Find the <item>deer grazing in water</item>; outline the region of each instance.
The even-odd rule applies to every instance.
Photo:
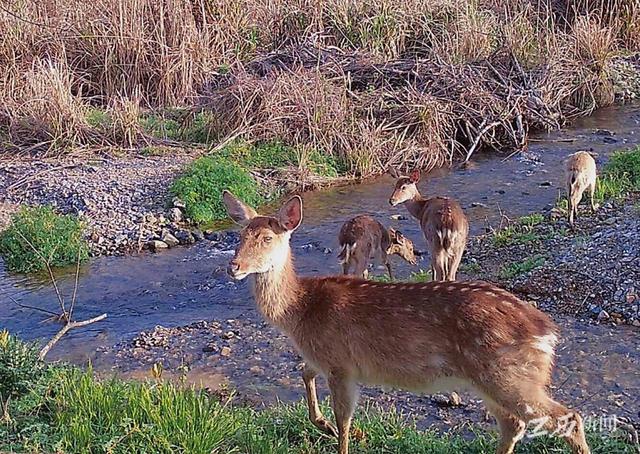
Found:
[[[379,283],[348,276],[321,277],[299,277],[295,272],[290,244],[291,235],[302,223],[302,198],[295,196],[285,203],[274,217],[260,215],[226,190],[222,195],[229,217],[243,226],[238,247],[228,269],[229,275],[238,280],[251,276],[256,304],[263,316],[292,340],[305,361],[304,378],[310,419],[321,430],[338,436],[340,454],[348,454],[349,430],[358,395],[358,384],[391,386],[426,393],[434,388],[467,387],[477,391],[498,421],[500,437],[497,453],[511,454],[516,443],[524,434],[527,423],[539,421],[548,430],[559,431],[575,454],[589,453],[581,417],[551,398],[548,393],[558,329],[548,316],[504,290],[484,282]],[[327,378],[337,429],[320,412],[314,380],[319,373]]]
[[[353,218],[344,223],[339,233],[339,242],[341,251],[338,257],[343,267],[343,274],[348,274],[352,268],[354,274],[366,279],[368,275],[367,269],[371,256],[374,255],[388,270],[389,278],[394,279],[389,261],[389,255],[398,255],[411,264],[416,265],[417,261],[414,252],[413,242],[398,231],[392,228],[387,229],[379,222],[369,215],[361,215]]]
[[[591,207],[592,212],[596,211],[597,207],[594,201],[594,196],[597,177],[595,160],[587,151],[580,151],[570,155],[565,162],[565,176],[568,204],[568,222],[572,227],[574,224],[574,218],[577,214],[578,206],[586,189],[589,190]]]
[[[419,221],[424,236],[431,253],[431,267],[434,280],[439,281],[455,281],[457,272],[466,244],[469,229],[469,225],[465,215],[458,202],[449,198],[441,197],[423,198],[416,187],[420,179],[420,171],[416,169],[408,177],[402,176],[396,176],[397,180],[389,202],[393,206],[404,203],[410,214]]]

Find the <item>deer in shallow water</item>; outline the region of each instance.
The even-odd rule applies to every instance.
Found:
[[[338,257],[343,267],[343,274],[349,274],[351,269],[355,275],[365,278],[369,277],[367,268],[372,255],[376,256],[379,261],[386,266],[390,278],[393,279],[392,269],[389,260],[390,255],[397,255],[413,265],[418,264],[415,256],[413,242],[407,238],[399,231],[392,228],[387,229],[378,221],[367,215],[361,215],[353,218],[344,223],[339,233],[339,242],[341,251]]]
[[[318,277],[299,277],[295,271],[290,243],[291,235],[302,223],[302,199],[297,195],[285,203],[275,216],[261,216],[226,190],[222,195],[229,217],[243,226],[238,246],[228,268],[229,275],[238,280],[250,277],[257,307],[266,319],[290,338],[305,361],[304,378],[310,420],[321,430],[338,436],[340,454],[348,454],[349,431],[358,395],[358,384],[381,385],[423,392],[439,388],[463,387],[475,389],[499,423],[500,437],[497,453],[512,454],[516,442],[523,437],[528,422],[539,421],[549,430],[565,429],[561,434],[575,454],[589,454],[581,416],[550,398],[548,393],[558,329],[548,316],[505,290],[483,282],[378,283],[348,276]],[[314,380],[319,373],[327,378],[336,425],[329,422],[320,411]]]
[[[591,208],[592,212],[596,212],[597,206],[594,201],[594,197],[597,177],[595,160],[587,151],[580,151],[570,155],[565,162],[565,177],[567,193],[568,207],[568,222],[572,227],[574,224],[574,217],[577,216],[577,209],[585,191],[589,190]]]
[[[415,169],[408,177],[399,175],[389,202],[393,206],[404,204],[411,215],[418,220],[431,254],[431,267],[434,280],[439,281],[455,281],[458,268],[460,264],[468,236],[469,226],[467,219],[459,203],[451,198],[439,197],[423,198],[417,188],[417,184],[420,180],[420,171]]]

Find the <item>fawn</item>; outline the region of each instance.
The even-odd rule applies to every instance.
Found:
[[[592,213],[596,211],[597,206],[594,202],[594,195],[596,187],[597,174],[596,173],[596,164],[594,159],[587,151],[580,151],[568,156],[565,165],[565,174],[568,204],[568,222],[572,227],[574,224],[574,218],[577,214],[578,205],[582,199],[584,191],[588,189],[590,194],[590,201]]]
[[[412,241],[404,236],[401,232],[391,228],[387,230],[383,225],[372,217],[367,215],[360,215],[344,223],[339,233],[339,242],[341,251],[338,257],[343,266],[343,274],[348,274],[352,267],[355,275],[360,276],[366,279],[368,275],[367,267],[371,256],[375,255],[380,262],[387,267],[389,278],[393,279],[392,271],[388,256],[394,254],[398,255],[413,265],[418,264],[414,252],[414,246]]]
[[[434,280],[439,281],[455,281],[457,272],[466,244],[469,229],[469,225],[465,215],[458,202],[452,199],[441,197],[423,198],[416,187],[420,179],[420,171],[416,169],[407,177],[399,176],[389,201],[392,206],[404,203],[410,214],[419,221],[424,236],[431,253],[431,267]]]
[[[229,216],[243,227],[239,243],[227,272],[237,280],[251,276],[256,304],[263,316],[291,339],[305,361],[304,379],[310,420],[321,430],[338,436],[340,454],[348,454],[349,430],[357,399],[359,383],[392,386],[424,393],[432,389],[465,386],[476,390],[498,421],[501,436],[497,453],[512,453],[516,442],[523,436],[528,422],[541,421],[547,429],[569,428],[561,434],[575,454],[589,453],[581,417],[552,399],[547,391],[551,376],[555,345],[558,339],[558,328],[547,315],[504,290],[484,282],[441,282],[396,284],[373,282],[349,276],[316,277],[299,277],[295,272],[290,244],[291,235],[302,222],[302,199],[296,195],[281,207],[275,217],[258,215],[255,210],[225,191],[223,197]],[[337,429],[324,417],[319,408],[315,380],[318,373],[327,378]]]

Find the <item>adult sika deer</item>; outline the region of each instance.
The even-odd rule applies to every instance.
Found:
[[[367,215],[361,215],[353,218],[344,223],[339,233],[339,242],[341,251],[338,257],[343,267],[343,274],[348,274],[352,270],[356,276],[367,278],[368,274],[367,268],[372,255],[376,256],[379,262],[386,266],[390,278],[393,279],[392,269],[389,260],[389,255],[398,255],[413,265],[417,263],[414,251],[413,242],[398,231],[392,228],[387,229],[378,221]]]
[[[568,221],[572,227],[574,224],[574,217],[577,216],[577,210],[585,190],[589,190],[591,207],[593,213],[597,208],[594,202],[594,196],[597,176],[596,171],[596,164],[594,159],[587,151],[580,151],[568,156],[565,165],[565,176],[567,192],[568,206]]]
[[[423,198],[416,187],[420,179],[420,171],[416,169],[407,177],[402,176],[398,178],[389,202],[393,206],[403,203],[411,215],[418,220],[431,254],[431,265],[434,281],[455,281],[457,272],[466,244],[469,228],[468,222],[464,213],[458,202],[449,198],[441,197]]]
[[[588,453],[581,416],[548,397],[548,390],[558,329],[548,316],[503,290],[484,282],[400,284],[379,283],[346,276],[314,278],[299,277],[295,272],[289,240],[302,221],[302,199],[296,195],[282,206],[275,217],[257,215],[255,211],[225,191],[223,197],[229,216],[243,226],[238,247],[229,265],[229,274],[237,280],[251,275],[256,305],[266,319],[289,336],[305,360],[304,378],[311,421],[324,432],[335,433],[335,428],[320,412],[315,387],[315,377],[320,374],[327,378],[337,427],[340,454],[348,454],[348,436],[360,384],[391,386],[420,392],[464,386],[476,390],[497,419],[501,435],[497,453],[512,453],[516,442],[523,436],[527,423],[534,420],[544,422],[547,429],[559,431],[575,453]]]

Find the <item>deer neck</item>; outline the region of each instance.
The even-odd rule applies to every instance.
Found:
[[[418,193],[417,192],[413,199],[408,200],[404,203],[407,209],[412,216],[417,219],[421,221],[424,208],[427,200]]]
[[[273,324],[286,330],[289,325],[294,322],[294,310],[297,305],[301,292],[301,286],[294,267],[290,250],[285,261],[281,266],[274,267],[268,272],[255,275],[253,289],[257,305],[264,317]]]

